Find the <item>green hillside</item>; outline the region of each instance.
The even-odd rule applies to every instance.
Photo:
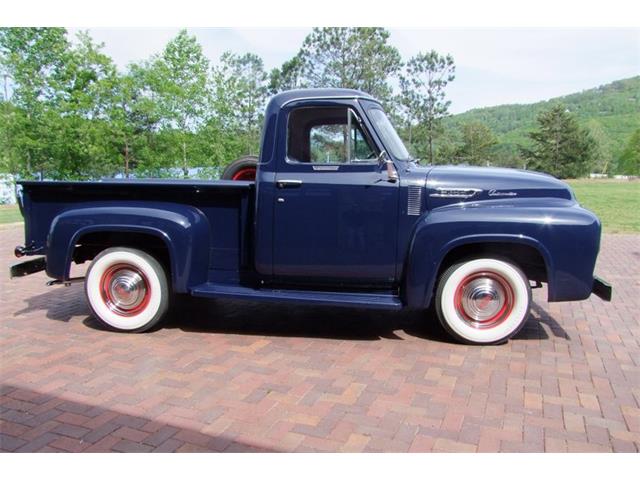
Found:
[[[603,130],[609,141],[609,147],[614,158],[619,156],[634,130],[640,128],[640,75],[577,93],[532,104],[515,104],[476,109],[449,117],[444,124],[448,127],[456,127],[468,122],[477,121],[485,123],[497,135],[499,143],[515,149],[517,145],[528,144],[527,133],[535,128],[538,113],[557,103],[564,103],[569,110],[575,114],[582,125]]]

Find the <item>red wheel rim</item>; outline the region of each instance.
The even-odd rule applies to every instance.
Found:
[[[151,288],[147,277],[142,270],[134,265],[124,263],[120,263],[108,267],[102,275],[100,282],[100,291],[102,299],[107,308],[118,315],[125,317],[129,317],[134,316],[144,311],[148,304],[151,294]]]
[[[456,289],[454,300],[456,310],[465,323],[475,328],[482,329],[493,328],[504,322],[513,311],[515,295],[509,282],[502,276],[494,272],[484,271],[474,273],[464,278]]]
[[[255,181],[256,169],[255,167],[248,167],[239,170],[232,176],[232,180],[236,181],[240,180],[241,181]]]

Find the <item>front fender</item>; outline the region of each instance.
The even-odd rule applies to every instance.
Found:
[[[535,248],[544,260],[547,273],[549,301],[584,299],[590,295],[593,281],[593,271],[599,247],[600,224],[596,216],[572,201],[561,199],[532,199],[528,200],[494,201],[452,205],[435,209],[424,215],[416,225],[405,263],[404,292],[407,305],[416,308],[423,308],[430,304],[441,264],[449,252],[458,246],[477,243],[502,242],[518,243]]]
[[[171,265],[171,278],[174,291],[184,293],[189,287],[206,281],[209,262],[210,236],[210,227],[206,216],[195,207],[170,203],[161,203],[131,202],[128,206],[106,202],[102,202],[79,208],[68,210],[57,216],[52,222],[47,239],[47,274],[51,277],[65,280],[69,278],[69,271],[75,246],[83,235],[96,232],[127,232],[149,234],[161,239],[167,247]]]

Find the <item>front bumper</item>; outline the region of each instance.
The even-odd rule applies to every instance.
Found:
[[[612,286],[607,282],[600,278],[596,276],[593,281],[592,293],[599,297],[603,300],[610,302],[612,298]]]

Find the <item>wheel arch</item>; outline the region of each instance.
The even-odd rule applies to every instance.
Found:
[[[437,248],[420,249],[420,256],[414,248],[409,260],[409,266],[405,280],[405,300],[410,307],[426,308],[431,305],[439,276],[451,265],[465,258],[482,256],[506,259],[518,265],[531,280],[543,281],[547,283],[550,290],[554,287],[553,269],[554,269],[552,258],[547,249],[537,240],[529,236],[510,234],[474,234],[455,238]],[[411,265],[424,257],[424,252],[433,252],[426,268],[417,269]]]
[[[93,260],[98,253],[112,247],[122,247],[138,249],[153,256],[165,267],[173,285],[177,280],[173,275],[178,269],[176,256],[171,254],[170,250],[172,243],[170,238],[163,232],[155,228],[118,225],[99,225],[81,229],[72,237],[65,259],[66,268],[65,275],[69,275],[70,266],[72,262],[80,263],[87,260]]]
[[[106,248],[117,246],[122,246],[138,248],[149,253],[150,247],[162,246],[160,259],[168,266],[173,290],[179,293],[187,292],[190,286],[206,281],[209,259],[210,238],[208,221],[200,211],[193,207],[176,205],[157,208],[122,207],[96,207],[66,211],[57,217],[52,224],[48,237],[47,260],[47,274],[52,277],[64,280],[69,278],[71,261],[91,259],[91,253],[84,252],[79,258],[78,245],[82,246],[82,241],[89,238],[96,242],[93,255]],[[142,245],[141,239],[153,239],[152,244]]]

